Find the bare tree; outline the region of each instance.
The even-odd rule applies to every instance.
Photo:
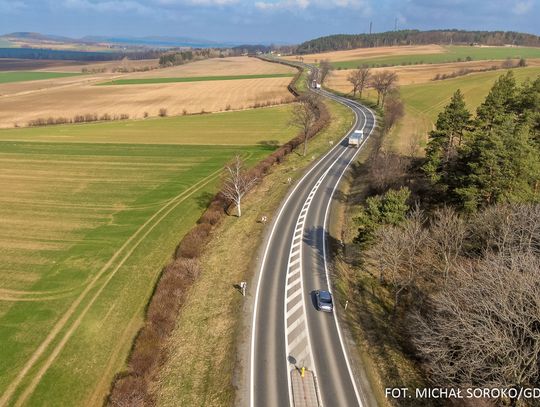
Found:
[[[462,253],[464,243],[467,232],[465,223],[461,217],[451,208],[445,207],[435,212],[434,219],[431,225],[428,242],[438,260],[434,265],[443,276],[446,283],[450,270],[456,267],[459,257]]]
[[[299,129],[301,137],[303,138],[303,154],[305,157],[307,150],[307,144],[308,138],[311,128],[315,123],[318,117],[318,107],[317,109],[318,100],[317,96],[313,94],[306,94],[298,98],[297,102],[294,106],[291,114],[291,118],[289,122],[290,125]]]
[[[376,244],[371,247],[367,253],[379,271],[379,278],[380,282],[384,282],[388,280],[396,282],[403,266],[404,250],[404,242],[402,230],[396,226],[386,225],[376,230],[375,234]]]
[[[222,189],[222,193],[225,198],[236,205],[238,218],[242,215],[241,208],[241,203],[244,196],[256,183],[258,179],[247,171],[245,168],[245,163],[240,155],[236,155],[230,164],[225,167],[226,173],[226,177]]]
[[[390,188],[390,187],[400,185],[407,174],[407,170],[410,163],[407,158],[400,154],[393,153],[383,149],[379,149],[370,159],[369,168],[369,172],[371,179],[371,183],[377,193],[382,193]]]
[[[384,108],[385,98],[389,91],[397,86],[398,75],[393,72],[385,71],[375,73],[371,77],[371,85],[377,92],[378,97],[377,101],[377,105],[382,105]]]
[[[370,69],[366,67],[356,70],[352,71],[349,75],[347,79],[353,86],[353,96],[356,96],[357,91],[359,93],[359,97],[362,98],[363,91],[368,85],[371,74]]]
[[[319,65],[320,77],[321,85],[325,80],[332,67],[329,60],[327,59],[323,59],[325,60],[321,60]]]
[[[401,99],[399,93],[398,89],[393,89],[390,93],[384,105],[384,131],[387,132],[404,116],[404,104]]]
[[[526,387],[536,385],[540,379],[540,367],[538,363],[540,356],[540,259],[530,254],[513,254],[509,257],[491,255],[471,266],[462,268],[458,275],[452,276],[446,288],[431,299],[431,311],[413,318],[412,338],[426,362],[433,381],[439,385],[448,386],[505,387]]]

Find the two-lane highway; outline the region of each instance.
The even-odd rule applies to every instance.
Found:
[[[328,213],[337,186],[341,178],[362,147],[356,148],[348,146],[348,135],[361,128],[364,133],[363,143],[370,136],[376,124],[374,114],[367,108],[357,103],[318,89],[317,93],[346,105],[355,113],[356,121],[349,133],[323,157],[319,159],[295,185],[282,205],[272,224],[256,279],[250,355],[250,407],[291,406],[295,404],[292,389],[291,373],[296,369],[304,367],[315,376],[319,401],[324,406],[367,407],[366,396],[356,381],[352,371],[336,313],[324,313],[316,310],[312,294],[314,290],[323,289],[332,291],[327,264],[327,229]]]

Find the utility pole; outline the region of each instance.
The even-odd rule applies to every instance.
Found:
[[[397,31],[397,28],[398,20],[396,16],[395,21],[395,26],[394,30]]]
[[[370,21],[369,32],[370,36],[372,33],[372,21]]]

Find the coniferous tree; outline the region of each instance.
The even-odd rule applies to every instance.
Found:
[[[462,145],[466,130],[469,128],[471,115],[467,108],[461,91],[458,89],[454,94],[450,102],[439,115],[436,124],[435,130],[431,131],[429,135],[429,141],[426,150],[426,155],[427,161],[423,168],[432,181],[437,182],[447,183],[449,174],[450,168],[455,160],[459,147]]]
[[[478,108],[474,131],[458,160],[464,170],[460,176],[459,185],[455,191],[465,209],[473,210],[480,206],[490,205],[501,201],[512,202],[529,202],[538,200],[538,183],[540,163],[539,151],[535,144],[532,121],[537,111],[536,102],[539,93],[529,83],[521,88],[517,87],[513,75],[510,71],[496,81],[485,100]]]

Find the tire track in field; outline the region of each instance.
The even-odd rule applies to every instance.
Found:
[[[124,250],[131,247],[94,296],[87,306],[73,323],[70,329],[64,336],[62,340],[56,347],[27,389],[20,397],[15,405],[21,405],[37,385],[45,372],[50,366],[84,316],[104,288],[141,242],[166,216],[182,202],[203,187],[218,177],[223,169],[219,169],[188,188],[162,207],[143,224],[137,230],[113,255],[94,277],[68,309],[28,360],[15,378],[9,385],[0,399],[0,406],[6,405],[22,381],[51,343],[65,326],[78,307],[98,281],[108,270]],[[132,243],[148,225],[152,226],[140,237],[136,243]],[[159,219],[152,223],[157,218]]]

